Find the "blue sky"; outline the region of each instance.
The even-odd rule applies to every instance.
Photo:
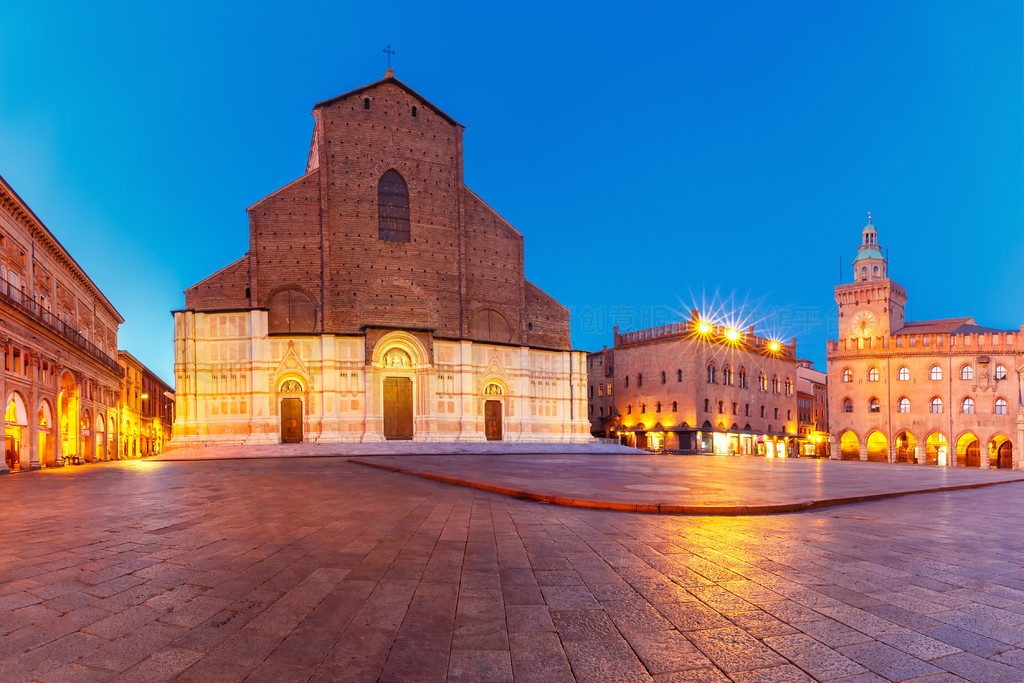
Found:
[[[118,342],[173,384],[172,309],[183,307],[183,289],[243,255],[248,248],[247,206],[304,173],[314,103],[383,77],[385,44],[393,45],[395,74],[465,126],[465,182],[525,235],[527,276],[573,311],[573,345],[588,350],[611,344],[611,325],[633,329],[678,319],[696,305],[785,339],[796,335],[799,353],[823,365],[826,339],[836,336],[834,285],[847,280],[868,210],[890,259],[890,275],[909,290],[908,320],[973,315],[980,324],[1015,329],[1024,322],[1019,269],[1024,260],[1024,93],[1021,2],[1006,0],[970,3],[931,0],[916,2],[690,2],[658,4],[589,3],[574,8],[553,3],[346,3],[25,3],[7,8],[0,29],[0,170],[126,317]]]

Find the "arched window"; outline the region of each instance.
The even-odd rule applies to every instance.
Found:
[[[1005,415],[1007,411],[1007,403],[1005,399],[1001,398],[996,400],[994,410],[995,414]]]
[[[962,412],[965,414],[973,414],[975,411],[975,404],[972,398],[968,397],[963,399],[962,404]]]
[[[879,273],[879,268],[877,265],[873,267],[873,275],[877,277]]]
[[[791,378],[787,377],[785,380],[785,395],[792,395],[793,391],[793,386]]]
[[[910,377],[910,373],[909,369],[905,366],[901,366],[898,371],[898,381],[909,381]]]
[[[369,110],[370,108],[370,99],[368,98],[364,98],[363,102],[364,108],[364,110]]]
[[[845,413],[853,413],[853,403],[851,399],[847,398],[842,401],[842,411]]]
[[[673,401],[672,404],[672,410],[673,412],[677,412],[678,408],[678,405],[676,401]]]
[[[764,373],[762,371],[759,375],[759,387],[761,391],[767,391],[767,379]]]
[[[637,387],[642,387],[642,373],[638,373],[637,380]]]
[[[713,363],[709,363],[707,367],[707,383],[713,384],[716,380],[715,373],[715,367]]]
[[[876,398],[871,398],[869,402],[869,412],[876,413],[880,412],[880,401]]]
[[[862,280],[866,280],[868,271],[866,266],[862,266]]]
[[[641,413],[645,413],[646,411],[646,404],[641,404]]]
[[[728,386],[732,386],[732,371],[731,366],[727,365],[723,368],[723,384]]]
[[[910,413],[910,402],[908,398],[903,397],[898,400],[898,413]]]
[[[879,370],[875,367],[871,367],[868,372],[867,378],[869,382],[877,382],[879,379]]]
[[[632,410],[632,408],[631,404],[627,404],[627,414],[631,414]]]
[[[929,374],[931,380],[937,381],[942,379],[942,371],[941,367],[937,365],[933,365],[930,369]]]
[[[415,106],[414,105],[411,109],[411,113],[412,117],[417,117],[417,107]]]
[[[677,382],[681,382],[682,380],[682,371],[683,370],[679,369],[677,371]]]
[[[718,404],[718,412],[720,413],[724,413],[724,401],[719,401]]]
[[[973,370],[973,366],[969,364],[962,366],[960,373],[961,380],[972,380],[974,375]]]
[[[931,401],[930,406],[930,413],[942,413],[943,409],[943,404],[942,399],[938,397],[934,397]]]
[[[745,368],[741,367],[739,371],[738,376],[739,386],[742,388],[747,388],[747,374]]]
[[[661,373],[661,383],[664,384],[666,383],[666,373],[667,372],[663,371]]]
[[[842,371],[842,382],[847,383],[852,382],[852,372],[848,367]]]
[[[384,173],[378,183],[378,206],[379,228],[378,236],[380,240],[400,242],[410,242],[409,195],[406,183],[400,174],[393,169]]]
[[[777,376],[773,376],[772,383],[772,394],[779,394],[779,380]]]
[[[1000,364],[996,366],[995,371],[994,378],[997,380],[1005,380],[1007,376],[1007,372],[1006,367]]]

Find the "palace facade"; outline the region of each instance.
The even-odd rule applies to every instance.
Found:
[[[1019,450],[1024,439],[1024,415],[1021,404],[1021,374],[1024,369],[1024,326],[1017,330],[1001,330],[978,325],[971,317],[910,322],[904,320],[907,292],[887,275],[887,264],[877,240],[877,231],[869,219],[854,264],[855,281],[835,287],[839,319],[839,339],[827,342],[832,457],[848,460],[988,468],[1020,468]]]
[[[124,319],[69,253],[4,178],[0,177],[0,345],[3,351],[3,367],[0,373],[0,393],[4,398],[5,457],[0,472],[27,470],[108,459],[116,445],[119,427],[115,416],[122,372],[116,359],[118,327]]]
[[[184,310],[174,311],[176,408],[172,442],[174,446],[203,444],[405,440],[588,441],[585,353],[571,350],[568,311],[524,277],[523,236],[463,183],[463,126],[399,80],[389,71],[384,79],[315,105],[313,134],[303,175],[249,207],[249,250],[244,257],[186,290]]]
[[[120,434],[117,454],[121,458],[143,457],[160,453],[170,439],[173,421],[174,401],[174,390],[133,355],[124,350],[118,350],[118,361],[124,373],[119,403]]]
[[[614,346],[588,355],[588,410],[594,435],[617,437],[625,445],[652,450],[688,453],[746,454],[784,457],[798,455],[798,405],[795,388],[797,369],[795,338],[788,344],[756,335],[752,326],[744,331],[704,320],[695,309],[689,321],[621,334],[614,329]]]

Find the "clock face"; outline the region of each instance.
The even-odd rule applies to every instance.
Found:
[[[850,330],[853,336],[860,336],[864,337],[873,335],[878,326],[878,317],[873,311],[866,309],[862,309],[855,312],[851,318],[850,325]]]

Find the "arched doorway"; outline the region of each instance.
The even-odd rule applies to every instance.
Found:
[[[991,469],[1013,469],[1013,446],[1011,441],[1005,436],[998,434],[992,438],[989,444],[989,465]]]
[[[103,461],[107,459],[106,445],[105,422],[102,415],[97,415],[95,422],[96,454],[97,461]]]
[[[78,449],[79,401],[76,385],[73,377],[70,372],[64,372],[61,377],[59,398],[58,396],[59,428],[61,443],[61,454],[67,463],[76,463],[78,456]]]
[[[889,462],[889,458],[888,443],[886,438],[881,432],[876,430],[869,435],[867,441],[867,459],[871,462]]]
[[[385,374],[383,378],[383,429],[385,440],[411,440],[414,434],[413,380],[411,375],[412,359],[406,350],[396,347],[388,350],[384,353],[381,360]]]
[[[81,452],[84,460],[87,462],[95,462],[95,454],[93,450],[93,440],[91,418],[90,412],[86,409],[81,413],[80,428]]]
[[[23,441],[27,434],[28,421],[24,398],[17,392],[13,392],[5,412],[6,425],[5,430],[5,460],[9,470],[16,471],[22,468],[22,457],[23,449],[28,445]],[[27,458],[25,464],[27,469],[28,463]]]
[[[976,468],[980,467],[980,448],[978,440],[972,433],[968,432],[959,437],[956,444],[957,466],[962,467],[969,467]]]
[[[38,447],[38,456],[41,467],[51,467],[55,466],[55,462],[52,427],[53,423],[53,415],[50,403],[44,399],[40,403],[37,415]]]
[[[895,442],[896,450],[896,458],[898,463],[916,464],[917,460],[916,455],[916,439],[911,433],[904,431],[898,435]]]
[[[859,440],[855,434],[851,431],[846,431],[841,435],[840,442],[841,460],[860,460],[860,447]]]
[[[926,465],[945,466],[949,465],[948,454],[948,444],[944,435],[940,432],[932,432],[926,439],[925,445]]]
[[[280,400],[280,430],[282,443],[301,443],[303,439],[303,406],[304,386],[297,378],[289,378],[281,382],[278,389]]]
[[[488,441],[501,441],[503,437],[503,406],[502,402],[503,390],[499,384],[492,382],[486,385],[484,389],[484,408],[485,436]]]

